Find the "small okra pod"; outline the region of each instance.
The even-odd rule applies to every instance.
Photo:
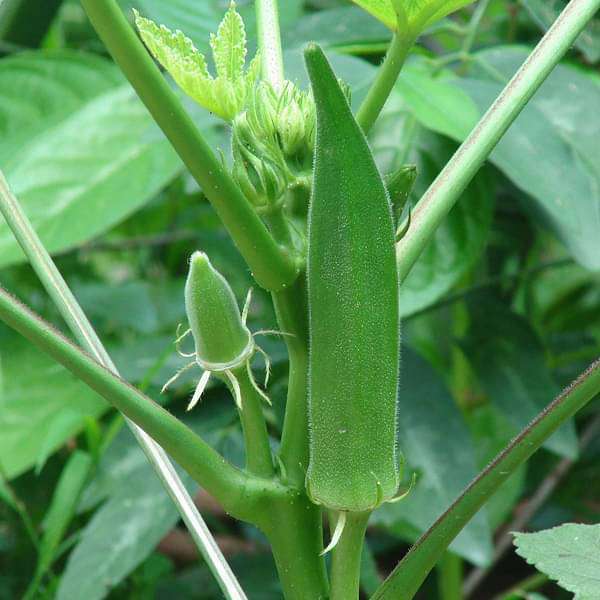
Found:
[[[308,283],[310,344],[309,378],[310,457],[307,478],[307,491],[315,502],[339,511],[367,511],[396,495],[399,481],[396,447],[396,410],[398,386],[399,348],[398,278],[395,255],[394,225],[390,200],[364,135],[354,119],[346,97],[319,46],[312,45],[304,52],[316,104],[317,128],[313,192],[309,213]]]
[[[163,391],[178,378],[180,374],[197,365],[204,370],[189,404],[188,410],[194,407],[200,399],[212,373],[224,376],[230,383],[238,409],[242,410],[242,399],[239,383],[235,374],[241,367],[246,368],[250,381],[260,396],[270,403],[269,399],[254,381],[250,364],[252,358],[257,351],[263,353],[267,370],[266,386],[270,365],[269,358],[255,342],[252,334],[246,325],[247,311],[250,299],[250,292],[241,315],[236,299],[228,282],[212,265],[206,254],[195,251],[190,260],[190,265],[185,287],[185,307],[189,325],[189,329],[177,338],[176,343],[179,351],[179,344],[190,332],[194,342],[194,352],[180,355],[193,358],[192,362],[183,368],[163,386]]]
[[[188,275],[185,286],[185,305],[189,326],[194,340],[196,356],[205,363],[234,363],[251,349],[253,345],[252,335],[242,319],[236,299],[228,282],[212,265],[206,254],[198,251],[191,256]]]

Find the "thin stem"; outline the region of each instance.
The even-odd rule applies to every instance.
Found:
[[[467,597],[473,593],[491,570],[503,557],[513,544],[513,532],[522,530],[549,498],[569,472],[576,461],[569,458],[563,458],[556,466],[544,479],[532,495],[519,509],[518,515],[504,527],[497,541],[491,563],[484,568],[474,569],[465,581],[464,592]],[[579,454],[581,454],[600,432],[600,414],[587,425],[580,438],[579,447]]]
[[[463,41],[461,49],[461,53],[465,55],[469,54],[475,41],[483,17],[489,6],[491,0],[480,0],[475,8],[467,29],[466,35]]]
[[[0,485],[2,485],[7,496],[10,501],[10,504],[18,515],[22,522],[26,532],[35,550],[39,552],[40,542],[33,520],[30,516],[25,503],[21,500],[8,481],[7,477],[1,462],[0,463]]]
[[[264,79],[271,83],[274,89],[281,89],[284,81],[284,72],[281,43],[278,8],[277,0],[256,0],[256,13],[258,33],[258,40],[261,59],[261,65],[262,75]]]
[[[65,338],[57,331],[0,287],[0,319],[58,362],[157,440],[197,482],[211,492],[229,513],[240,519],[254,522],[262,516],[266,499],[286,494],[286,489],[276,483],[249,475],[232,465],[177,418],[126,382],[120,379]]]
[[[291,334],[284,336],[289,356],[289,369],[287,402],[279,455],[286,469],[287,480],[293,485],[303,489],[308,462],[308,442],[309,438],[308,421],[308,314],[306,292],[304,277],[300,277],[292,287],[287,290],[272,295],[279,325],[282,331]]]
[[[82,346],[86,350],[107,369],[118,375],[117,369],[89,321],[48,253],[44,247],[16,198],[12,194],[3,175],[0,170],[0,210],[47,292],[53,300],[72,333]],[[232,600],[245,598],[243,591],[197,508],[163,449],[149,436],[133,422],[127,419],[128,424],[150,463],[181,515],[193,539],[225,594]]]
[[[376,78],[356,115],[356,120],[366,134],[370,131],[384,106],[392,90],[415,39],[396,33],[393,38],[385,58],[377,73]]]
[[[494,600],[503,600],[507,598],[511,598],[516,594],[522,594],[528,592],[537,590],[549,581],[549,577],[545,573],[537,572],[523,580],[504,592],[494,597]]]
[[[372,600],[392,600],[400,597],[406,600],[413,598],[428,574],[442,556],[452,541],[475,514],[512,474],[521,465],[563,424],[600,392],[600,359],[593,364],[524,429],[469,485],[448,509],[416,543],[374,595]]]
[[[153,117],[206,195],[252,271],[258,284],[270,290],[277,290],[294,281],[297,275],[297,267],[293,258],[275,242],[263,223],[201,134],[122,13],[115,0],[81,0],[83,5],[95,29]]]
[[[438,585],[439,596],[440,600],[463,600],[462,588],[463,564],[462,558],[448,551],[447,551],[437,567]]]
[[[357,513],[348,512],[346,517],[346,521],[342,536],[332,552],[331,575],[331,600],[358,600],[360,588],[360,572],[361,558],[367,524],[371,512]]]
[[[250,380],[246,367],[244,366],[234,371],[239,384],[242,398],[242,408],[240,415],[244,437],[246,457],[246,467],[249,472],[266,478],[274,476],[274,469],[268,434],[262,408],[263,401]]]
[[[600,6],[600,0],[572,0],[567,6],[528,58],[479,122],[420,200],[412,214],[411,224],[406,234],[397,245],[397,252],[400,280],[404,280],[435,231],[501,138],[592,17]]]

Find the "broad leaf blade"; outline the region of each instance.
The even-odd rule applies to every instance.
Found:
[[[211,36],[211,45],[218,76],[234,82],[242,77],[246,55],[246,36],[244,24],[240,15],[232,8],[230,8],[220,24],[216,35]]]
[[[542,572],[558,582],[565,589],[575,593],[575,600],[592,600],[600,598],[600,525],[570,524],[535,533],[516,533],[514,542],[517,548],[517,553]]]
[[[6,58],[0,62],[0,167],[48,250],[54,252],[72,247],[103,232],[129,215],[149,200],[181,170],[181,164],[167,142],[158,131],[144,108],[113,65],[103,59],[79,53],[52,54],[37,52]],[[24,257],[7,225],[0,223],[0,266],[22,261]]]

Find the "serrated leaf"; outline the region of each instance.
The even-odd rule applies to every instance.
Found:
[[[171,75],[184,92],[206,109],[227,121],[231,121],[244,107],[248,97],[259,75],[259,62],[256,56],[244,72],[246,53],[246,35],[243,20],[232,5],[218,27],[217,35],[211,34],[210,43],[213,53],[217,76],[213,77],[208,70],[206,60],[191,40],[179,30],[173,31],[163,25],[158,25],[151,20],[143,17],[134,9],[135,20],[141,37],[151,53]]]
[[[571,523],[536,533],[516,533],[514,543],[517,548],[516,552],[528,562],[557,582],[565,589],[575,594],[575,600],[600,600],[600,524],[594,525],[575,524]]]
[[[234,81],[242,77],[246,54],[246,35],[243,20],[232,6],[228,11],[220,24],[216,35],[212,33],[210,41],[218,76],[229,80]]]
[[[395,32],[399,28],[398,23],[399,18],[396,11],[401,15],[400,19],[405,21],[412,35],[418,35],[423,29],[451,13],[473,2],[475,0],[352,0]]]

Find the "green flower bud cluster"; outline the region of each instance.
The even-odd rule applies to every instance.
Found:
[[[286,190],[296,179],[310,172],[314,150],[316,123],[314,102],[310,93],[301,91],[292,82],[286,82],[281,90],[275,90],[268,82],[262,81],[256,86],[245,111],[236,117],[233,122],[232,147],[234,162],[233,174],[240,187],[257,208],[267,211],[281,207]]]

